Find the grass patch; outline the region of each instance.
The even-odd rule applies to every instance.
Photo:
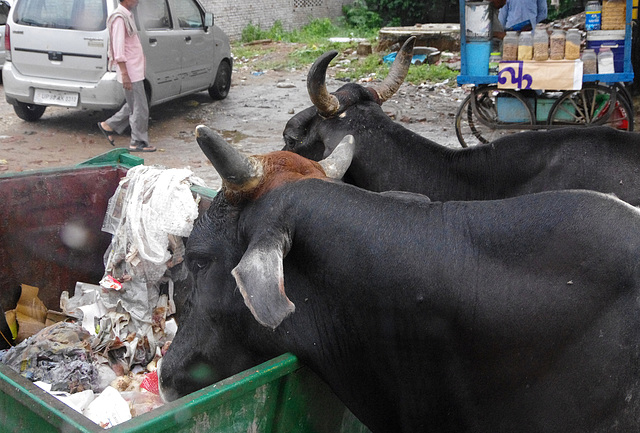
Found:
[[[368,77],[374,77],[379,79],[383,79],[388,75],[389,69],[389,65],[384,64],[381,54],[373,54],[364,58],[360,58],[351,62],[345,69],[341,70],[336,73],[336,78],[353,81],[359,80]],[[428,65],[424,64],[419,66],[413,65],[410,66],[407,76],[404,81],[413,84],[421,84],[425,82],[441,82],[446,80],[450,80],[450,85],[455,87],[458,71],[453,71],[443,65]]]
[[[456,78],[458,75],[458,71],[454,71],[443,65],[426,65],[425,64],[418,66],[412,65],[410,68],[405,81],[415,84],[420,84],[426,82],[442,82],[448,79],[450,86],[454,87],[457,85]]]
[[[251,61],[251,67],[255,70],[268,70],[297,69],[310,65],[322,54],[330,50],[336,50],[341,53],[349,49],[356,50],[358,42],[337,43],[328,40],[333,37],[365,38],[374,45],[378,30],[363,26],[336,25],[330,19],[315,19],[299,30],[285,31],[281,22],[276,22],[270,29],[264,30],[250,23],[243,29],[241,42],[231,44],[234,57],[244,62]],[[342,64],[335,78],[354,81],[371,76],[382,79],[388,74],[389,66],[384,64],[380,53],[375,53],[363,58],[353,58],[348,64]],[[448,79],[455,85],[456,71],[452,71],[442,65],[438,66],[424,65],[416,66],[412,65],[405,81],[415,84],[420,84],[427,81],[440,82]],[[295,45],[286,58],[275,60],[270,55],[277,49],[272,45],[252,44],[248,43],[262,40],[269,40],[288,43]]]

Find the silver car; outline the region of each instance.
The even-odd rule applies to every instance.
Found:
[[[38,120],[44,113],[46,106],[53,105],[95,110],[119,108],[125,102],[121,83],[117,83],[115,71],[108,68],[107,50],[108,40],[107,17],[117,6],[119,0],[16,0],[9,16],[6,61],[2,73],[6,98],[20,118],[29,121]],[[147,62],[145,85],[151,106],[206,89],[213,99],[222,99],[227,96],[231,81],[232,59],[228,37],[213,22],[213,14],[206,12],[198,0],[141,0],[135,13],[140,36]]]

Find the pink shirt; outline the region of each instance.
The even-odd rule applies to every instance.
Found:
[[[113,53],[113,58],[114,62],[125,62],[131,82],[135,82],[143,80],[145,75],[145,59],[141,43],[137,33],[130,36],[127,34],[124,21],[121,16],[113,21],[110,34]],[[134,22],[133,13],[120,4],[116,10],[128,15],[133,23]],[[117,67],[117,80],[122,84],[122,74],[119,67]]]

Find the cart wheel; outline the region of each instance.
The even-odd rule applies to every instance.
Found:
[[[633,110],[628,97],[624,93],[618,94],[616,86],[610,87],[593,83],[585,83],[581,90],[565,92],[552,106],[548,119],[550,125],[580,126],[605,125],[618,129],[633,131]]]
[[[533,125],[534,119],[531,109],[522,95],[518,91],[507,89],[498,89],[494,86],[481,86],[473,89],[472,93],[467,96],[458,110],[455,119],[456,135],[462,147],[467,147],[490,142],[500,137],[518,132],[523,129],[518,126]]]
[[[619,82],[614,84],[614,86],[617,92],[616,95],[617,98],[624,98],[628,105],[631,109],[631,118],[634,119],[635,117],[635,111],[633,102],[633,98],[631,94],[627,88],[624,83]]]

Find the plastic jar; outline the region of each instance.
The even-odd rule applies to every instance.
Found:
[[[601,46],[598,53],[597,57],[598,61],[598,73],[603,74],[607,74],[611,73],[611,74],[615,72],[614,67],[614,60],[613,53],[608,46]]]
[[[532,60],[533,56],[533,42],[532,35],[531,31],[524,31],[526,32],[521,32],[518,41],[518,53],[517,58],[519,61],[526,60]]]
[[[594,49],[585,49],[582,54],[583,68],[583,74],[597,74],[597,61],[596,54]]]
[[[499,67],[499,63],[502,59],[501,54],[500,52],[493,52],[490,54],[489,65],[489,74],[492,75],[497,75],[498,73]]]
[[[576,60],[580,58],[581,36],[581,32],[577,29],[569,29],[566,34],[565,53],[564,57],[568,60]]]
[[[550,56],[549,56],[551,60],[564,60],[565,44],[566,37],[564,31],[560,29],[555,29],[551,35],[550,40]]]
[[[587,2],[585,10],[586,19],[585,20],[585,30],[588,31],[600,30],[601,26],[601,15],[602,9],[599,0],[591,0]]]
[[[626,16],[626,0],[605,0],[602,5],[601,28],[603,30],[620,30],[625,28]]]
[[[517,60],[518,46],[518,36],[517,32],[513,31],[507,31],[503,40],[502,61],[513,61]]]
[[[533,39],[533,56],[534,60],[539,61],[544,61],[548,60],[549,56],[549,37],[545,28],[537,27],[534,34]]]

